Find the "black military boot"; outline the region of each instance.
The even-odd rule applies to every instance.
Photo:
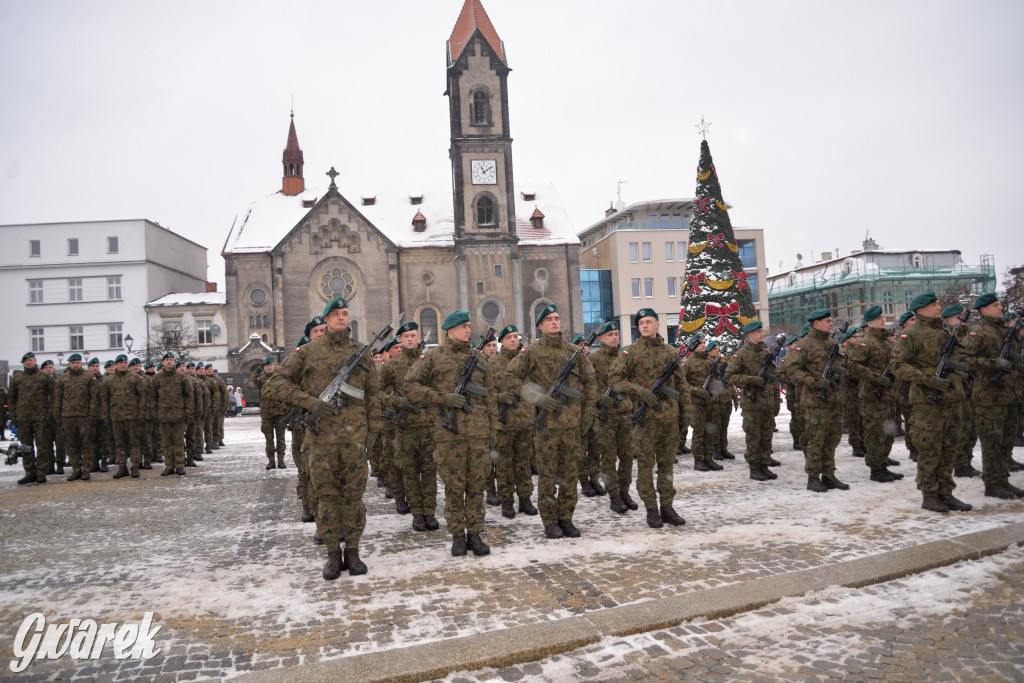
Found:
[[[208,454],[212,454],[213,450],[212,446],[208,443],[207,445],[206,443],[205,453]]]
[[[564,533],[560,525],[556,523],[544,525],[544,532],[547,538],[552,539],[558,539],[563,537]]]
[[[49,475],[54,475],[59,473],[56,470],[56,464],[52,462],[47,473]]]
[[[866,450],[860,447],[853,447],[852,452],[852,457],[863,458],[867,455]]]
[[[894,481],[898,481],[904,478],[904,475],[900,473],[891,471],[886,468],[885,471]]]
[[[872,470],[869,479],[872,481],[883,483],[889,483],[895,481],[887,469],[884,468]]]
[[[972,505],[955,498],[952,494],[946,495],[939,494],[938,499],[952,511],[970,511],[974,508]]]
[[[391,500],[389,499],[394,499],[394,495],[389,486],[385,486],[385,498]]]
[[[909,455],[909,459],[913,462],[918,462],[918,455],[916,451],[910,451]]]
[[[144,461],[140,468],[141,469],[149,470],[153,469],[152,466],[151,462],[147,461]]]
[[[224,447],[225,445],[225,444],[222,439],[218,443],[218,444],[220,447]]]
[[[467,555],[467,539],[465,535],[460,534],[453,536],[453,539],[451,549],[451,555],[457,557]]]
[[[716,459],[731,460],[735,460],[735,455],[734,455],[726,449],[720,452],[716,457]]]
[[[395,502],[396,512],[399,514],[410,514],[410,509],[408,503],[404,497],[396,497]]]
[[[1018,472],[1024,469],[1024,464],[1016,461],[1010,457],[1007,467],[1010,472]]]
[[[342,552],[340,549],[328,552],[328,559],[323,569],[322,575],[325,580],[335,580],[340,576],[343,564]]]
[[[492,488],[486,490],[486,504],[492,506],[497,506],[501,504],[501,502],[497,495],[496,491]]]
[[[661,505],[660,512],[661,519],[666,523],[675,526],[681,526],[686,524],[685,519],[677,513],[671,505]]]
[[[366,574],[368,570],[367,566],[359,557],[358,549],[350,548],[345,548],[344,553],[344,564],[351,576],[356,576]]]
[[[695,460],[693,470],[701,472],[707,472],[712,471],[708,464],[703,460]]]
[[[108,465],[106,460],[105,458],[99,462],[99,471],[105,473],[109,471]]]
[[[91,477],[91,473],[83,468],[80,473],[80,480],[85,481],[89,481]]]
[[[160,476],[167,476],[175,474],[175,469],[170,467],[165,467],[165,468],[160,474]]]
[[[54,473],[58,475],[63,475],[64,473],[64,466],[62,465],[56,465]]]
[[[562,529],[564,537],[573,538],[577,538],[581,536],[581,533],[579,529],[575,527],[571,519],[564,520],[558,520],[558,526]]]
[[[185,468],[183,467],[180,467],[176,468],[175,473],[180,476],[185,476],[186,472]]]
[[[382,488],[386,487],[386,483],[382,476],[376,476],[376,485],[378,488]]]
[[[501,512],[503,517],[510,519],[515,518],[515,511],[514,504],[512,498],[502,502],[502,508]]]
[[[778,475],[769,469],[768,466],[761,466],[761,472],[771,480],[774,480],[778,478]]]
[[[720,471],[724,469],[724,466],[721,465],[713,459],[704,461],[706,465],[710,471]]]
[[[479,534],[473,534],[467,533],[466,543],[475,556],[484,556],[490,554],[490,547],[484,542]]]
[[[131,478],[139,478],[140,476],[139,467],[133,464],[130,470],[130,474]]]
[[[285,460],[285,456],[282,454],[278,454],[277,461],[277,469],[286,469],[287,467]]]
[[[123,464],[119,466],[117,472],[111,477],[114,479],[118,479],[130,476],[127,466]]]
[[[423,515],[417,514],[413,515],[412,522],[412,527],[414,531],[421,532],[426,531],[426,524]]]
[[[616,513],[623,514],[627,512],[629,508],[624,504],[619,496],[611,496],[610,499],[610,509]]]
[[[691,449],[689,448],[684,444],[679,446],[679,450],[678,448],[677,453],[684,455],[688,455],[692,453]]]
[[[950,508],[937,497],[924,495],[921,508],[929,511],[943,513],[949,512]]]
[[[78,470],[73,470],[72,474],[67,478],[67,481],[74,481],[82,479],[82,473]]]
[[[900,466],[901,462],[890,457],[888,457],[887,460],[887,467],[891,467]]]
[[[276,468],[275,461],[271,458],[268,463],[265,467],[266,470],[272,470]]]
[[[312,539],[315,545],[324,545],[325,542],[318,530],[319,529],[315,529]]]
[[[663,521],[660,512],[657,508],[649,508],[645,511],[647,512],[647,518],[646,520],[649,527],[654,528],[661,528],[663,525]]]
[[[16,481],[18,485],[23,485],[37,482],[37,475],[34,473],[28,473],[22,478]]]
[[[827,488],[832,489],[846,490],[850,489],[849,485],[842,482],[833,475],[823,474],[821,480]]]
[[[771,457],[769,457],[769,462],[768,467],[778,467],[783,466],[781,462]]]
[[[193,456],[187,456],[186,458],[185,467],[193,467],[191,468],[197,467],[194,460]]]
[[[590,481],[589,477],[583,476],[579,478],[582,494],[587,497],[593,497],[597,495],[595,490]]]
[[[152,462],[160,464],[164,464],[164,459],[163,457],[158,455],[153,458]]]
[[[808,476],[807,490],[814,492],[823,493],[828,491],[828,487],[823,483],[820,478],[812,475]]]
[[[301,518],[301,522],[305,523],[309,523],[314,521],[315,519],[308,505],[303,504]]]
[[[629,491],[625,491],[620,493],[620,497],[623,503],[631,510],[638,510],[638,505],[631,497],[628,492]]]
[[[95,462],[91,467],[89,471],[92,473],[98,473],[102,471],[99,462]]]
[[[528,515],[538,515],[538,509],[534,506],[529,498],[520,496],[519,499],[519,512]]]
[[[433,514],[424,514],[424,519],[426,526],[427,530],[439,530],[439,522]]]
[[[767,481],[771,479],[763,472],[761,467],[757,466],[751,466],[750,469],[749,479],[757,481]]]
[[[204,460],[203,456],[202,451],[199,451],[194,454],[193,459],[196,461],[202,461]]]
[[[607,494],[607,491],[601,482],[601,478],[599,474],[593,474],[590,478],[590,482],[597,496],[603,496]]]
[[[36,484],[45,484],[47,480],[46,479],[46,475],[42,474],[37,474]]]
[[[984,487],[984,495],[987,497],[991,497],[1008,500],[1017,498],[1015,493],[1002,484],[992,484],[994,485]]]
[[[1007,482],[1004,485],[1004,487],[1012,492],[1019,498],[1024,497],[1024,490],[1011,484]]]
[[[801,446],[798,440],[794,439],[793,442],[793,450],[798,450],[798,451],[802,450]]]
[[[956,468],[954,471],[954,476],[964,478],[971,478],[979,476],[981,473],[969,464],[964,466]]]

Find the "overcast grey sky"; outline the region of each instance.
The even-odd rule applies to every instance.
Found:
[[[996,255],[997,270],[1024,263],[1023,215],[1024,3],[1014,0],[928,1],[738,1],[484,0],[484,5],[507,49],[515,180],[554,182],[578,231],[601,218],[622,178],[624,202],[693,195],[700,142],[693,125],[704,115],[712,124],[709,142],[735,226],[764,227],[770,273],[789,271],[797,254],[857,250],[867,230],[884,248],[959,249],[971,265],[984,253]],[[248,203],[279,189],[291,96],[308,185],[322,185],[332,164],[343,192],[346,182],[423,185],[450,181],[445,45],[463,0],[197,2],[0,0],[0,223],[149,218],[210,248],[210,279],[223,283],[222,246],[235,214]]]

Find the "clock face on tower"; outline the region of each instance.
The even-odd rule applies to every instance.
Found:
[[[471,171],[472,183],[476,185],[493,185],[497,183],[496,174],[496,160],[472,160],[471,165]]]

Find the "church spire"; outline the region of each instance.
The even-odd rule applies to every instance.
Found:
[[[450,64],[454,64],[459,58],[474,34],[478,30],[500,60],[505,63],[505,56],[502,42],[482,5],[481,0],[466,0],[450,37],[448,44]]]
[[[286,147],[283,154],[283,178],[282,193],[289,196],[293,196],[304,192],[305,188],[303,173],[303,153],[299,146],[294,121],[294,111],[292,111],[290,125]]]

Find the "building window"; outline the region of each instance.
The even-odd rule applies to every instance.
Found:
[[[264,315],[263,317],[262,315],[262,327],[266,328],[269,327],[269,317],[268,315]]]
[[[740,240],[738,243],[740,259],[744,268],[757,268],[754,244],[754,241],[750,240]]]
[[[40,280],[29,280],[30,299],[30,303],[34,304],[43,303],[44,300],[43,295],[43,282]]]
[[[256,324],[256,317],[254,316],[249,316],[249,327],[250,329],[254,329],[257,325]]]
[[[109,349],[118,349],[123,347],[123,333],[122,324],[108,324],[108,331]]]
[[[255,305],[262,305],[266,300],[266,292],[262,289],[256,288],[251,291],[249,297],[251,302]]]
[[[108,254],[118,254],[118,236],[107,236],[107,250]]]
[[[30,328],[31,348],[32,352],[41,352],[45,351],[44,338],[44,328]]]
[[[753,303],[757,303],[760,301],[759,297],[758,288],[758,284],[757,280],[756,275],[751,275],[748,279],[748,284],[750,288]]]
[[[494,212],[494,203],[488,196],[481,196],[477,202],[477,222],[479,227],[494,227],[495,223]]]
[[[640,298],[640,278],[631,278],[631,296],[634,298]]]
[[[496,300],[487,300],[480,306],[480,314],[483,321],[489,324],[495,323],[501,314],[501,306]]]
[[[584,333],[588,334],[594,329],[598,327],[605,321],[614,317],[611,270],[597,270],[581,269],[580,274],[583,309]]]
[[[265,343],[269,342],[268,335],[265,333],[261,335],[261,340]]]
[[[678,261],[684,262],[686,260],[687,246],[687,242],[683,241],[677,242],[677,249]]]
[[[213,344],[213,337],[212,328],[213,324],[211,320],[200,320],[196,322],[197,336],[198,344]]]
[[[69,292],[69,301],[74,302],[83,300],[83,287],[81,278],[68,280]]]
[[[356,291],[357,284],[355,278],[350,272],[339,266],[333,266],[321,273],[319,284],[320,295],[327,301],[340,297],[350,300]],[[253,294],[259,291],[263,298],[260,303],[264,302],[267,295],[261,290],[254,290]]]
[[[108,300],[121,300],[121,276],[113,276],[107,278],[108,294]]]
[[[638,243],[629,242],[629,260],[634,263],[639,261]]]
[[[70,238],[67,240],[68,246],[68,256],[77,256],[79,253],[79,244],[77,238]]]
[[[651,262],[652,259],[651,254],[651,243],[645,241],[642,245],[642,250],[643,262]]]
[[[493,269],[495,279],[496,278],[503,278],[503,270],[501,264],[494,264]]]
[[[675,242],[665,242],[665,257],[667,262],[671,262],[675,260]]]
[[[482,281],[478,281],[476,284],[476,292],[479,296],[485,294],[485,283]]]
[[[41,251],[40,240],[30,240],[30,257],[41,257]]]
[[[474,125],[491,125],[491,120],[489,100],[489,96],[486,91],[481,89],[473,93],[471,106],[472,110],[471,115],[471,119]]]
[[[677,281],[676,277],[668,277],[667,280],[667,292],[668,296],[676,296],[676,287]]]
[[[649,298],[653,296],[653,278],[644,278],[644,296]]]
[[[84,328],[81,326],[71,326],[68,328],[69,332],[69,347],[71,351],[80,351],[84,349]]]
[[[438,316],[436,311],[430,308],[426,308],[421,311],[419,318],[419,322],[421,338],[428,343],[438,343]]]

